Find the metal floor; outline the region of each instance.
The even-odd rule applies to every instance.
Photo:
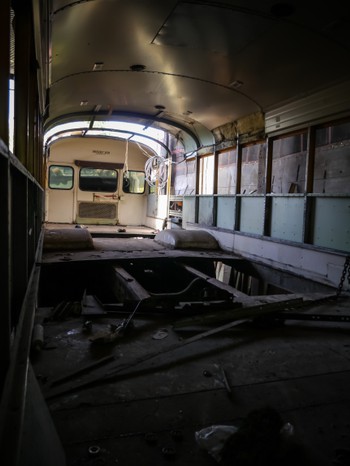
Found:
[[[348,322],[286,321],[277,325],[270,322],[264,325],[243,324],[190,343],[186,340],[212,327],[187,323],[173,316],[145,314],[135,314],[134,326],[112,344],[92,344],[90,337],[108,329],[110,324],[117,324],[123,316],[110,314],[90,317],[91,329],[85,326],[87,317],[70,315],[60,321],[49,320],[44,324],[45,334],[43,349],[32,356],[32,363],[65,450],[68,466],[93,465],[148,466],[174,464],[183,465],[212,465],[219,464],[196,442],[195,433],[208,426],[217,425],[239,426],[243,419],[253,410],[269,406],[278,411],[284,422],[292,424],[294,431],[293,439],[306,447],[309,465],[325,466],[349,464],[350,414],[350,335]],[[316,304],[301,312],[341,316],[349,314],[350,297],[341,297],[337,300]],[[65,380],[58,380],[86,367],[86,371]],[[44,316],[50,310],[43,308],[39,312]],[[104,364],[90,366],[99,360]]]
[[[130,308],[108,306],[92,295],[84,296],[83,301],[61,308],[55,304],[77,288],[105,286],[103,269],[117,264],[126,270],[138,261],[146,269],[156,261],[181,262],[185,256],[189,269],[192,262],[201,269],[201,259],[214,262],[231,257],[233,266],[241,267],[241,258],[218,251],[189,251],[169,250],[147,238],[93,238],[94,249],[83,251],[47,251],[42,258],[42,293],[35,324],[42,324],[44,329],[43,344],[31,354],[31,362],[66,454],[67,466],[98,465],[143,466],[161,466],[170,464],[209,466],[219,463],[195,436],[209,426],[242,426],[250,412],[271,407],[293,431],[290,443],[302,448],[296,456],[291,451],[278,461],[261,457],[258,462],[226,462],[224,466],[303,465],[325,466],[350,464],[350,295],[343,293],[336,299],[335,294],[306,292],[264,296],[249,296],[234,288],[235,300],[242,305],[229,311],[200,308],[188,313],[186,306],[179,312],[169,312],[149,307],[130,314]],[[243,318],[258,303],[273,309],[275,301],[290,303],[279,307],[281,319],[272,314],[270,319]],[[121,332],[117,338],[109,339],[112,331],[132,315],[133,319],[125,332]],[[158,277],[160,290],[163,281],[170,280],[165,274]],[[176,268],[172,275],[174,281],[181,280]],[[126,283],[134,281],[123,272]],[[139,291],[139,285],[134,283],[134,292]],[[55,302],[50,304],[50,295],[55,296]],[[309,304],[298,308],[300,301]]]

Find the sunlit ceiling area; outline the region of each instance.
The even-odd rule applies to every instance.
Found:
[[[346,81],[350,78],[350,65],[346,58],[350,50],[347,22],[349,7],[339,0],[334,0],[330,9],[328,4],[293,0],[285,2],[249,0],[228,0],[224,2],[202,1],[150,0],[144,1],[90,0],[86,1],[52,0],[50,9],[49,44],[46,70],[41,70],[43,87],[42,95],[46,145],[56,138],[68,135],[61,124],[74,122],[76,134],[88,136],[102,130],[110,137],[129,138],[134,141],[142,141],[158,153],[173,149],[172,145],[156,132],[172,135],[176,147],[181,144],[185,154],[216,143],[214,134],[227,135],[220,129],[229,124],[234,128],[240,120],[256,113],[263,115],[284,104]],[[140,128],[121,125],[120,122],[138,124]],[[150,128],[154,128],[156,133],[145,133]]]
[[[143,126],[137,123],[133,123],[110,121],[96,121],[92,123],[86,120],[67,123],[57,125],[51,129],[45,134],[44,143],[47,148],[54,142],[61,138],[72,137],[106,137],[127,140],[138,144],[150,149],[153,153],[149,153],[149,156],[156,154],[166,156],[169,151],[167,144],[167,136],[165,132],[161,130]]]

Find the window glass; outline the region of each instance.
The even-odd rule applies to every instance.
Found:
[[[222,152],[218,154],[218,194],[236,194],[236,181],[237,165],[236,148],[231,150]]]
[[[70,190],[73,186],[74,175],[74,171],[72,167],[67,166],[51,165],[49,168],[49,188],[54,189]]]
[[[350,193],[350,122],[333,125],[316,130],[316,138],[315,161],[313,192],[317,193],[336,194]]]
[[[196,158],[185,160],[178,158],[179,162],[175,163],[172,167],[172,177],[174,185],[174,195],[195,195],[196,191]]]
[[[79,186],[80,190],[85,191],[111,192],[115,192],[117,189],[117,171],[112,169],[93,168],[85,167],[81,168],[79,178]]]
[[[142,171],[134,171],[130,170],[123,173],[123,191],[126,193],[143,194],[145,190],[145,173]]]
[[[301,133],[274,140],[273,145],[272,172],[272,192],[277,194],[282,193],[305,193],[305,187],[306,153],[306,144],[307,142],[306,133]]]
[[[213,194],[214,186],[214,154],[209,156],[204,156],[200,158],[200,166],[199,187],[199,194]]]
[[[265,178],[265,173],[266,147],[264,143],[259,144],[253,144],[242,148],[242,160],[241,183],[241,194],[260,194],[264,192]]]

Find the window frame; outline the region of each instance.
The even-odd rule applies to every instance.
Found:
[[[104,167],[86,166],[85,166],[80,168],[78,182],[79,190],[85,192],[93,192],[110,193],[114,193],[118,191],[118,170],[110,168],[106,169]],[[95,170],[93,171],[102,170],[106,170],[115,172],[116,175],[115,180],[115,189],[111,190],[112,189],[101,189],[101,186],[96,186],[96,190],[95,187],[93,186],[87,187],[83,185],[83,188],[82,185],[81,180],[85,178],[89,178],[87,176],[83,176],[82,178],[82,171],[86,170]],[[100,179],[103,177],[101,177],[97,175],[95,176],[89,177],[92,178]],[[107,179],[111,179],[115,179],[111,177],[104,177]]]
[[[123,193],[128,194],[132,194],[141,195],[145,194],[146,186],[145,172],[141,170],[128,170],[127,172],[130,173],[142,173],[143,175],[144,180],[143,187],[143,191],[141,192],[136,192],[128,190],[127,191],[124,189],[126,186],[124,182],[126,172],[125,171],[123,174],[123,178],[122,187]],[[129,185],[130,187],[130,184]]]
[[[68,191],[73,189],[74,187],[74,167],[73,167],[69,165],[63,165],[53,164],[49,166],[48,171],[48,188],[54,190],[63,190]],[[62,169],[60,168],[66,169],[70,169],[72,173],[71,178],[71,185],[69,188],[61,187],[55,187],[51,186],[52,174],[52,168],[57,168]]]

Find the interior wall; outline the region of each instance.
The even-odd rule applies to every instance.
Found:
[[[213,175],[216,179],[216,190],[211,196],[200,194],[183,196],[183,226],[188,229],[196,228],[207,229],[216,237],[222,248],[274,267],[304,276],[331,286],[338,287],[346,256],[350,254],[350,119],[334,121],[277,136],[245,146],[239,150],[235,147],[217,153],[217,168]],[[183,167],[180,176],[181,184],[186,186],[185,171]]]
[[[60,164],[74,167],[74,186],[69,190],[50,189],[47,181],[46,200],[46,212],[45,221],[59,223],[89,223],[88,219],[79,219],[78,206],[79,202],[90,202],[111,203],[115,204],[116,214],[115,218],[105,219],[91,219],[90,223],[105,223],[136,226],[144,224],[145,218],[147,186],[144,194],[132,194],[124,192],[122,186],[122,176],[123,168],[118,169],[118,187],[115,193],[96,193],[79,189],[79,174],[80,168],[74,161],[97,162],[119,164],[129,170],[144,171],[146,159],[144,154],[136,144],[129,143],[127,148],[126,141],[104,138],[78,138],[72,138],[62,139],[51,145],[49,154],[48,167],[53,164]]]
[[[283,244],[264,238],[260,238],[243,235],[236,233],[225,232],[212,229],[207,229],[217,240],[220,246],[223,250],[235,253],[255,262],[262,264],[284,271],[333,287],[338,287],[344,266],[344,254],[329,251],[324,251],[310,247],[290,244]],[[188,229],[205,229],[207,228],[190,225]],[[350,290],[350,287],[345,280],[343,290]]]
[[[161,195],[153,194],[149,194],[147,197],[147,207],[145,219],[145,225],[156,230],[162,230],[165,222],[168,216],[168,211],[169,207],[168,204],[169,200],[166,194]]]

